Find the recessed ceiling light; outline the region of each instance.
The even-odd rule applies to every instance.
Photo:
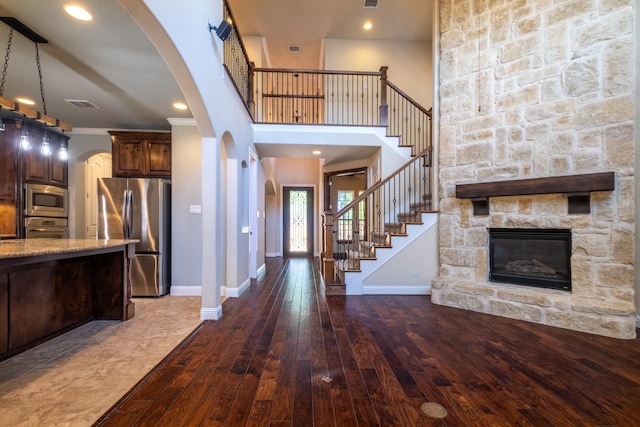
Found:
[[[372,23],[368,21],[364,23],[363,28],[367,31],[372,29]]]
[[[181,102],[176,102],[172,104],[175,109],[182,110],[187,110],[188,108],[189,107],[185,104]]]
[[[316,155],[320,155],[321,153],[322,152],[318,150],[314,150],[313,152],[312,150],[312,154]]]
[[[16,98],[16,101],[22,104],[31,105],[35,105],[35,102],[32,100],[28,98]]]
[[[71,16],[79,20],[84,21],[92,21],[92,16],[87,10],[80,6],[73,4],[64,4],[64,10]]]

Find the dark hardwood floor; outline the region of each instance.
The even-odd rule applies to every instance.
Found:
[[[224,302],[222,320],[205,322],[95,424],[103,426],[334,426],[640,426],[640,340],[617,340],[434,305],[427,296],[347,296],[325,291],[317,272],[317,259],[268,259],[266,272],[244,296]],[[436,408],[429,414],[442,416],[441,409],[448,411],[444,418],[434,418],[421,409],[427,401]]]

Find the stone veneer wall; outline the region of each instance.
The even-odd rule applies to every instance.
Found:
[[[435,303],[618,338],[635,338],[634,273],[634,70],[634,2],[630,0],[440,0],[440,128],[439,153],[440,216],[440,271],[432,286],[432,299]],[[488,282],[488,227],[525,228],[570,228],[572,232],[572,292],[567,292]],[[471,202],[455,198],[455,184],[601,172],[614,170],[616,191],[592,193],[590,214],[567,214],[567,195],[491,197],[489,216],[473,216]]]

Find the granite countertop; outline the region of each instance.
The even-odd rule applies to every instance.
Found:
[[[67,253],[121,246],[131,243],[137,242],[137,240],[133,240],[111,239],[107,240],[87,239],[54,239],[35,238],[31,239],[0,240],[0,259],[42,255]]]

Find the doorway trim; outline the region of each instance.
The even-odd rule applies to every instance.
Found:
[[[294,189],[300,189],[309,190],[312,195],[312,203],[308,206],[307,211],[311,213],[311,221],[309,221],[308,231],[311,233],[309,240],[311,246],[310,251],[301,256],[308,256],[312,257],[316,256],[317,240],[318,235],[317,226],[317,186],[315,185],[304,184],[294,185],[283,184],[281,187],[280,214],[282,227],[281,232],[281,236],[282,252],[283,256],[298,256],[295,254],[290,254],[285,243],[285,239],[287,235],[285,228],[287,228],[286,221],[287,218],[285,206],[285,197],[288,190]]]

